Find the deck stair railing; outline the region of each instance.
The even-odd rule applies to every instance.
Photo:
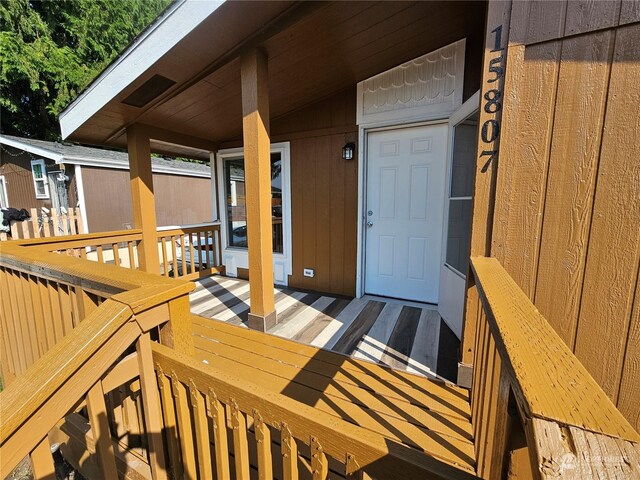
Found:
[[[471,408],[476,450],[477,472],[481,478],[501,478],[506,465],[516,478],[640,478],[640,436],[623,416],[580,362],[496,259],[478,257],[472,259],[472,267],[483,308],[478,311],[473,379],[471,391]]]
[[[42,345],[39,335],[26,368],[12,373],[21,377],[0,394],[0,475],[5,476],[25,456],[30,454],[36,478],[53,478],[49,443],[59,444],[64,456],[98,479],[131,473],[143,478],[282,478],[341,478],[365,474],[377,478],[470,478],[469,473],[435,461],[434,457],[301,403],[242,377],[196,360],[193,354],[191,319],[187,295],[192,286],[179,280],[103,264],[100,269],[85,259],[52,253],[63,248],[7,242],[0,251],[0,285],[14,293],[15,309],[2,307],[0,327],[23,328],[12,354],[32,346],[28,332],[42,332],[47,341],[47,321],[27,313],[28,305],[44,309],[67,300],[71,313],[71,331]],[[473,258],[472,267],[483,307],[478,312],[475,366],[470,404],[477,477],[485,479],[514,478],[638,478],[640,474],[640,437],[495,258]],[[297,459],[303,459],[309,467],[303,472]],[[79,244],[67,244],[65,248],[86,248]]]

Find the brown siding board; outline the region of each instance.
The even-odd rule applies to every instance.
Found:
[[[128,225],[133,226],[133,216],[128,171],[82,166],[83,187],[85,195],[85,207],[87,214],[87,222],[90,233],[123,229]]]
[[[572,0],[567,3],[566,23],[564,32],[565,36],[589,32],[594,30],[613,27],[617,25],[620,11],[620,0],[595,1],[593,0]]]
[[[639,404],[640,394],[640,270],[636,282],[635,298],[628,335],[618,398],[617,405],[619,409],[637,431],[640,431],[640,408]]]
[[[614,35],[612,30],[563,40],[549,170],[535,299],[536,305],[569,347],[573,347],[580,300],[580,294],[587,252],[589,230],[605,105]]]
[[[355,110],[356,97],[355,88],[351,88],[299,111],[273,121],[272,141],[290,141],[291,151],[292,224],[293,271],[288,284],[293,287],[351,296],[355,295],[355,255],[357,240],[356,228],[357,204],[357,161],[344,161],[341,157],[341,150],[347,140],[352,141],[356,139]],[[315,278],[303,277],[303,268],[315,268]]]
[[[589,247],[575,349],[575,353],[610,397],[616,402],[622,374],[625,347],[629,330],[640,256],[640,198],[638,191],[640,184],[640,163],[629,160],[640,158],[640,124],[636,113],[640,110],[640,97],[637,93],[637,87],[640,83],[640,24],[617,29],[605,120],[600,163],[597,180]]]
[[[509,38],[511,44],[528,44],[556,39],[562,36],[564,30],[567,6],[566,0],[550,0],[546,1],[534,0],[514,1],[511,20],[511,28]]]
[[[619,24],[621,25],[640,21],[640,3],[636,0],[623,0],[621,6]]]
[[[211,179],[204,177],[190,177],[155,173],[154,178],[154,190],[156,194],[156,208],[158,225],[182,225],[209,222],[213,220],[211,183]]]
[[[351,185],[347,185],[344,178],[339,178],[333,177],[330,184],[330,207],[331,221],[329,233],[330,237],[329,242],[331,252],[330,271],[330,291],[343,292],[347,292],[349,287],[344,281],[345,242],[345,218],[346,214],[345,210],[346,190],[354,187]],[[337,156],[344,144],[344,135],[335,135],[331,137],[331,147],[330,151],[334,153],[330,167],[331,172],[337,171],[340,166],[336,163],[344,161]]]
[[[82,170],[88,223],[91,232],[118,230],[133,224],[132,206],[128,170],[118,170],[83,166]],[[158,226],[191,224],[212,221],[211,183],[209,178],[192,177],[153,173]]]
[[[509,48],[507,76],[505,86],[505,97],[509,100],[505,103],[502,121],[503,130],[501,138],[502,149],[497,184],[492,249],[492,255],[499,259],[521,288],[530,296],[534,294],[536,272],[547,176],[547,172],[560,51],[560,42],[551,42],[528,47],[514,46]]]

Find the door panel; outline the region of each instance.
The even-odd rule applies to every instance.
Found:
[[[446,228],[443,245],[445,252],[441,264],[440,287],[440,297],[438,303],[438,310],[441,316],[457,336],[461,339],[467,273],[469,266],[473,184],[476,167],[478,124],[477,98],[472,98],[453,114],[450,123],[452,135],[450,153],[451,157],[446,210]]]
[[[447,134],[447,125],[426,126],[402,128],[368,133],[367,141],[367,179],[365,267],[365,293],[433,303],[438,301],[439,273],[441,255]]]

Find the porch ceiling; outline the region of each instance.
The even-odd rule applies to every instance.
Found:
[[[91,144],[126,147],[125,127],[137,122],[216,142],[221,142],[240,138],[242,129],[239,53],[257,44],[267,52],[269,63],[270,108],[272,119],[283,116],[383,71],[476,32],[484,23],[485,2],[286,2],[229,2],[221,6],[149,68],[94,114],[69,135],[68,139]],[[164,93],[139,109],[121,102],[156,73],[177,82]],[[181,154],[181,148],[172,147],[173,154]],[[65,113],[79,106],[77,101]]]

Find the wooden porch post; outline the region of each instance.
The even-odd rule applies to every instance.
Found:
[[[149,137],[140,126],[135,124],[127,128],[127,140],[130,169],[130,181],[134,222],[135,228],[142,229],[142,239],[137,250],[140,269],[145,272],[160,274],[157,241],[157,226],[151,162],[150,143]]]
[[[247,230],[249,263],[250,296],[251,304],[248,322],[249,327],[258,330],[265,331],[276,323],[273,283],[271,185],[271,176],[267,60],[265,54],[254,49],[241,56],[241,74],[245,168]]]

